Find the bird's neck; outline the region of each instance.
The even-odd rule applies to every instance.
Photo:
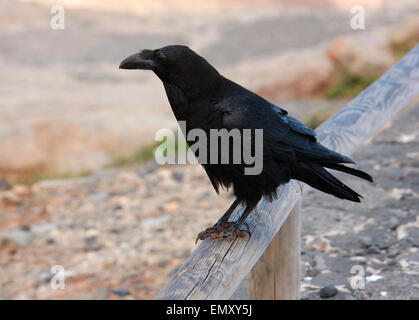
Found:
[[[178,121],[181,120],[187,120],[188,113],[195,113],[200,111],[198,110],[190,110],[196,106],[196,101],[199,100],[202,107],[211,103],[211,100],[214,100],[216,88],[221,84],[222,77],[219,77],[210,82],[203,84],[198,83],[194,86],[180,86],[176,84],[172,84],[169,82],[163,82],[167,97],[174,113]]]

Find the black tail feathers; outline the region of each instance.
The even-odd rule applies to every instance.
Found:
[[[326,193],[331,194],[339,198],[356,202],[360,202],[361,195],[360,195],[351,189],[326,170],[322,166],[332,169],[340,171],[357,176],[364,179],[372,182],[373,180],[371,176],[364,172],[356,169],[350,168],[340,164],[322,163],[321,164],[312,162],[298,162],[295,168],[293,178],[302,181],[315,188]]]
[[[321,165],[328,168],[344,172],[361,178],[367,180],[371,182],[373,182],[373,178],[368,174],[360,170],[358,170],[353,168],[347,167],[341,164],[334,164],[326,163],[322,163]]]

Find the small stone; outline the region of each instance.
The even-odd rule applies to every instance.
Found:
[[[90,194],[89,193],[88,198],[89,200],[98,201],[104,200],[108,198],[109,194],[108,192],[94,192]]]
[[[390,246],[390,244],[383,239],[379,238],[374,241],[374,245],[376,246],[381,250],[385,250],[389,248]]]
[[[30,226],[26,225],[22,225],[20,228],[20,230],[25,231],[30,231],[31,230]]]
[[[320,297],[323,298],[329,298],[334,296],[339,293],[338,292],[338,291],[334,286],[330,285],[330,286],[323,287],[319,292]]]
[[[107,299],[109,290],[106,288],[101,288],[99,289],[94,291],[94,298],[99,300],[103,300]]]
[[[179,209],[180,205],[179,201],[175,200],[170,200],[172,201],[168,201],[159,206],[162,210],[167,212],[171,212],[175,211]]]
[[[319,275],[320,274],[320,270],[313,268],[315,269],[311,269],[308,273],[311,277],[315,277]]]
[[[19,229],[20,230],[16,230],[8,232],[2,238],[7,239],[11,241],[15,244],[21,247],[23,247],[29,244],[33,238],[34,235],[29,231],[27,231]]]
[[[364,250],[360,249],[354,249],[352,252],[353,255],[359,256],[363,256],[364,254]]]
[[[172,175],[172,179],[178,182],[181,182],[183,179],[183,173],[177,172],[173,172]]]
[[[362,247],[366,249],[372,246],[373,244],[372,239],[369,237],[360,237],[361,245]]]
[[[52,231],[56,229],[58,227],[54,224],[50,223],[41,223],[43,224],[38,224],[33,226],[31,229],[31,231],[35,234],[44,234]]]
[[[398,210],[392,208],[388,208],[385,210],[395,216],[396,220],[397,218],[400,219],[404,219],[406,218],[406,214]]]
[[[387,263],[389,266],[393,266],[397,264],[397,261],[396,260],[392,260]]]
[[[367,254],[378,254],[380,253],[380,249],[375,245],[373,245],[369,247],[366,251]]]
[[[158,267],[165,267],[167,265],[168,261],[164,259],[165,260],[160,260],[157,264]]]
[[[4,179],[0,178],[0,191],[9,190],[11,189],[11,185]]]
[[[108,289],[106,288],[101,288],[89,293],[85,293],[75,297],[76,300],[103,300],[107,299],[108,295]]]
[[[56,274],[54,273],[48,273],[45,277],[45,279],[44,277],[45,282],[49,282],[53,279]]]
[[[213,197],[213,193],[207,191],[205,192],[201,195],[202,200],[203,199],[209,199]]]
[[[389,258],[395,258],[398,254],[399,256],[399,250],[397,248],[393,248],[389,250],[388,255]]]
[[[393,217],[392,217],[389,222],[388,224],[388,228],[391,230],[396,230],[401,224],[401,223],[397,218]]]
[[[399,242],[401,246],[407,248],[405,247],[409,247],[413,246],[414,242],[414,241],[411,237],[407,236],[409,237],[406,237],[400,240],[400,242]]]
[[[323,257],[324,256],[318,255],[317,254],[314,258],[314,265],[315,269],[316,269],[320,271],[328,268],[327,267],[327,266]]]
[[[123,289],[116,289],[111,291],[113,292],[113,293],[120,296],[126,296],[131,294],[129,290]]]
[[[354,256],[356,257],[351,257],[350,260],[352,261],[356,261],[357,263],[365,265],[367,262],[367,258],[366,258],[363,256]]]
[[[120,204],[116,204],[112,207],[112,210],[118,211],[116,210],[122,210],[123,208],[124,207]]]
[[[90,251],[94,251],[98,250],[102,248],[102,245],[98,243],[96,238],[94,237],[88,237],[86,238],[85,239],[86,249]]]

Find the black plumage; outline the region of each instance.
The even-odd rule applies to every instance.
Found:
[[[354,163],[351,159],[326,148],[317,142],[315,132],[311,129],[292,117],[284,110],[243,87],[222,76],[203,58],[187,47],[175,45],[153,50],[144,50],[125,59],[119,67],[123,69],[144,69],[153,70],[163,83],[170,104],[177,120],[186,122],[185,138],[191,129],[200,128],[209,134],[210,129],[238,129],[242,132],[246,129],[263,129],[263,171],[257,175],[244,175],[244,169],[248,166],[244,163],[212,164],[202,164],[215,189],[232,187],[236,199],[232,205],[214,226],[200,233],[197,238],[202,239],[207,237],[216,238],[243,236],[250,231],[240,229],[245,225],[245,219],[263,196],[273,199],[278,186],[294,179],[302,181],[317,189],[343,199],[360,202],[361,196],[340,181],[324,168],[341,171],[371,181],[373,180],[367,173],[342,165],[346,163]],[[228,219],[239,203],[243,203],[247,206],[238,221],[230,223]],[[187,139],[192,146],[195,140]],[[208,155],[212,152],[208,147]]]

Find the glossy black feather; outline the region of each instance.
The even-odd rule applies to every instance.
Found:
[[[216,191],[222,188],[232,187],[235,197],[253,207],[264,196],[271,198],[275,197],[275,192],[278,186],[287,182],[291,179],[298,179],[322,191],[343,199],[359,202],[361,196],[345,185],[328,172],[324,167],[339,170],[372,181],[369,175],[361,171],[344,166],[342,163],[354,163],[351,159],[326,148],[317,142],[315,132],[291,116],[284,110],[243,87],[223,77],[204,59],[185,46],[170,46],[158,50],[159,54],[164,56],[166,60],[158,62],[154,71],[163,82],[172,109],[178,121],[186,121],[185,137],[191,129],[200,128],[209,133],[209,129],[263,129],[263,171],[258,175],[244,175],[245,164],[202,164]],[[193,145],[194,140],[188,140],[189,145]]]

